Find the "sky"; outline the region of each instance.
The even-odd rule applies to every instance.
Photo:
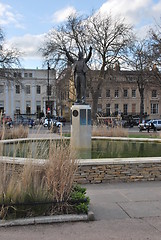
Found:
[[[54,27],[66,21],[69,15],[76,12],[82,15],[90,15],[94,11],[99,11],[104,14],[109,14],[110,13],[117,16],[124,17],[127,22],[133,25],[136,30],[138,35],[144,37],[150,26],[160,21],[161,13],[161,0],[91,0],[0,0],[0,26],[5,34],[6,40],[6,47],[15,47],[23,52],[23,58],[21,59],[22,67],[31,69],[42,68],[43,60],[38,50],[40,47],[45,35]]]

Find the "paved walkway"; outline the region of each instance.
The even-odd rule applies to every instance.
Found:
[[[87,189],[87,195],[91,198],[90,210],[94,212],[95,216],[95,221],[91,222],[60,223],[59,224],[41,225],[18,227],[0,228],[0,240],[65,240],[107,240],[161,240],[161,182],[137,182],[135,183],[122,183],[100,184],[96,184],[84,185]],[[43,128],[39,133],[39,137],[56,137],[59,135],[51,133],[47,130]],[[30,137],[34,137],[37,129],[30,131]]]
[[[90,197],[91,201],[90,210],[94,211],[96,221],[90,222],[62,223],[57,224],[30,226],[20,227],[0,228],[0,240],[32,240],[69,240],[73,239],[82,240],[113,240],[111,239],[118,240],[161,240],[161,182],[138,182],[136,183],[121,183],[109,184],[85,185],[87,188],[87,193]]]

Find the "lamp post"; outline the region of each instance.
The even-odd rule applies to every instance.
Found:
[[[47,90],[48,104],[47,112],[48,122],[48,130],[50,127],[50,121],[49,123],[50,113],[49,100],[49,71],[50,69],[49,62],[47,62]]]
[[[2,54],[2,49],[3,51],[2,45],[0,45],[0,63],[3,63]]]

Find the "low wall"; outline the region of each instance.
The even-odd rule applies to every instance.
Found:
[[[92,183],[115,182],[123,182],[146,181],[150,181],[161,180],[161,157],[156,158],[152,157],[150,158],[145,158],[117,159],[113,159],[85,160],[80,160],[78,170],[75,177],[75,181],[78,183],[86,184],[87,183]]]
[[[83,159],[79,160],[78,169],[75,175],[75,182],[82,184],[112,182],[123,182],[146,181],[154,181],[161,180],[161,157],[153,157],[149,158],[145,157],[146,158],[123,158],[117,159],[119,158],[113,159]],[[20,158],[0,157],[0,165],[1,167],[4,163],[8,163],[12,165],[12,163],[16,164],[18,168],[26,162],[26,159]],[[42,164],[47,160],[37,160],[37,164]]]

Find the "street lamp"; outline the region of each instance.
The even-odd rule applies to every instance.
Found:
[[[0,45],[0,63],[3,63],[2,54],[2,49],[3,51],[2,45]]]
[[[48,130],[50,127],[49,119],[50,117],[50,113],[51,109],[50,111],[49,97],[49,71],[50,69],[49,62],[47,62],[47,82],[48,80],[47,90],[48,104],[47,112],[48,122]]]

